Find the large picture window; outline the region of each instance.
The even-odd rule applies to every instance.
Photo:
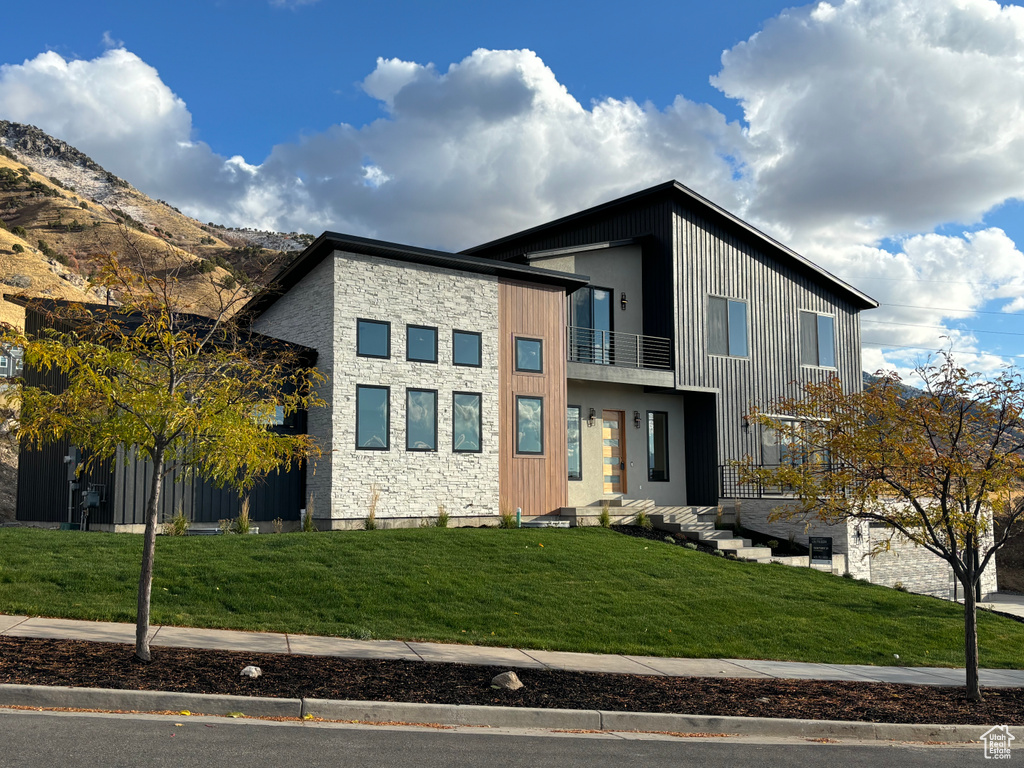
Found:
[[[390,358],[390,323],[383,321],[357,319],[357,355],[362,357],[381,358]]]
[[[539,339],[516,337],[515,342],[515,370],[519,372],[526,372],[539,373],[543,372],[543,342]]]
[[[407,360],[411,361],[437,363],[438,342],[437,328],[423,326],[407,325]]]
[[[389,450],[389,436],[390,416],[389,397],[390,391],[388,387],[372,386],[356,386],[356,448],[363,450]]]
[[[570,405],[567,409],[568,467],[568,479],[572,481],[582,480],[581,431],[581,406]]]
[[[800,311],[800,359],[802,365],[821,367],[836,367],[834,317],[807,311]]]
[[[708,349],[711,354],[738,357],[748,357],[747,302],[719,297],[708,297]]]
[[[576,361],[607,365],[612,363],[612,325],[613,321],[612,302],[612,293],[610,289],[587,286],[572,293],[570,304],[570,324],[572,328],[572,359]]]
[[[406,425],[406,448],[410,451],[437,451],[437,390],[407,389]]]
[[[482,448],[481,436],[482,428],[482,418],[481,409],[482,397],[480,393],[454,392],[453,397],[453,452],[480,452]]]
[[[669,481],[668,449],[668,412],[647,411],[648,431],[648,480],[653,481]]]
[[[539,397],[525,396],[516,396],[516,452],[520,454],[543,454],[543,399]]]
[[[453,364],[459,366],[482,367],[482,334],[474,332],[454,330],[453,335]]]

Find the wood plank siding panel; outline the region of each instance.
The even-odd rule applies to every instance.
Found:
[[[758,457],[759,437],[756,429],[743,430],[742,417],[754,403],[763,406],[782,393],[796,394],[803,382],[824,380],[837,373],[848,390],[857,390],[861,387],[859,314],[856,307],[796,271],[786,267],[759,248],[702,218],[694,211],[677,206],[673,227],[680,270],[676,299],[680,313],[677,347],[677,379],[678,385],[711,387],[719,390],[717,406],[719,464],[749,454]],[[748,358],[732,358],[707,354],[707,296],[720,296],[747,301],[748,325]],[[800,366],[799,313],[802,309],[835,316],[837,368],[833,369]]]
[[[501,509],[513,511],[520,506],[524,515],[542,515],[554,512],[567,503],[568,490],[566,428],[566,407],[565,294],[560,288],[534,285],[501,279],[499,283],[499,321],[500,343],[499,380],[502,384],[499,395],[500,422],[499,477]],[[516,456],[516,428],[515,399],[517,395],[543,396],[543,456]],[[514,363],[514,339],[517,335],[543,340],[543,374],[516,373]]]

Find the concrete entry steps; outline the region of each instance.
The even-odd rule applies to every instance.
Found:
[[[655,507],[650,514],[651,521],[656,528],[672,533],[680,533],[738,557],[768,562],[772,556],[771,549],[764,547],[754,547],[749,539],[734,536],[730,531],[716,529],[716,522],[720,521],[718,507]]]

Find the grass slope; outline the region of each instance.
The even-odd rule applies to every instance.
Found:
[[[903,665],[963,665],[962,608],[953,604],[798,568],[732,562],[662,543],[622,536],[606,529],[565,530],[425,529],[287,535],[161,538],[158,543],[153,598],[153,623],[375,638],[414,639],[577,651],[694,657],[762,658],[841,663],[893,664],[897,652]],[[132,622],[142,541],[138,536],[0,528],[0,612]],[[982,666],[1024,668],[1024,624],[983,613],[979,622]]]

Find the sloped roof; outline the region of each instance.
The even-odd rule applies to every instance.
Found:
[[[520,280],[561,287],[568,293],[589,284],[589,278],[584,276],[471,256],[398,244],[327,231],[323,233],[293,261],[277,275],[272,289],[263,292],[249,301],[241,311],[257,318],[309,273],[325,258],[336,250],[443,268]]]
[[[686,206],[695,208],[717,223],[745,235],[764,247],[782,263],[792,267],[845,298],[861,309],[872,309],[878,307],[878,302],[793,250],[677,181],[673,180],[658,185],[510,235],[464,250],[462,254],[475,255],[513,245],[518,239],[528,239],[549,230],[567,227],[581,220],[596,217],[648,200],[652,201],[664,197],[672,198]]]

